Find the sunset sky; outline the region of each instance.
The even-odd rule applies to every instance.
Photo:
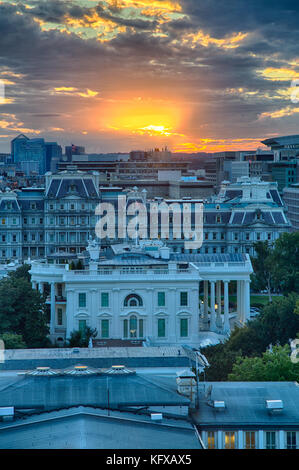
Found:
[[[50,141],[58,141],[62,146],[71,144],[84,145],[87,152],[128,152],[133,149],[145,149],[167,145],[173,152],[210,152],[222,150],[254,149],[261,145],[259,140],[276,135],[299,134],[299,91],[297,100],[291,100],[292,80],[299,80],[299,1],[279,0],[103,0],[54,0],[18,1],[0,2],[0,79],[5,86],[5,97],[0,98],[0,151],[9,151],[11,139],[21,132],[31,137],[41,136]]]

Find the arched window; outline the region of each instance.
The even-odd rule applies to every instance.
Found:
[[[141,307],[143,306],[143,302],[141,297],[139,295],[135,294],[131,294],[127,296],[124,301],[124,306],[127,307]]]
[[[128,319],[124,319],[123,326],[123,336],[124,338],[135,339],[137,338],[142,339],[144,338],[144,323],[143,319],[138,319],[136,315],[131,315]]]

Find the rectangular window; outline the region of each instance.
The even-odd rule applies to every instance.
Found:
[[[35,224],[35,218],[31,218],[31,223],[34,224]]]
[[[187,306],[188,304],[188,292],[180,292],[180,306]]]
[[[2,225],[5,225],[6,223],[6,219],[4,218],[2,218]],[[24,222],[25,224],[25,220],[24,218]]]
[[[139,322],[139,338],[143,338],[144,337],[143,326],[143,319],[140,319]]]
[[[232,432],[228,431],[230,432],[225,432],[225,449],[235,449],[235,432]]]
[[[180,336],[183,337],[188,337],[188,319],[180,319]]]
[[[109,294],[106,292],[102,292],[101,295],[101,306],[104,307],[109,307]]]
[[[128,338],[128,321],[129,320],[125,319],[123,325],[123,334],[124,338]]]
[[[266,434],[266,449],[275,449],[276,447],[276,433],[272,431],[267,431]]]
[[[86,328],[86,320],[79,320],[79,332],[80,330],[83,334],[85,332]]]
[[[57,324],[61,326],[63,324],[62,313],[62,309],[60,308],[58,308],[57,313]]]
[[[165,319],[158,319],[158,337],[165,337],[166,335],[166,324]]]
[[[13,235],[13,242],[16,242],[16,235]]]
[[[109,338],[109,320],[105,319],[103,320],[101,320],[101,337],[104,338]]]
[[[207,445],[208,449],[215,449],[216,447],[215,436],[215,432],[208,432],[207,435]]]
[[[165,292],[158,292],[158,306],[165,306]]]
[[[248,449],[254,449],[256,448],[255,437],[255,432],[247,431],[245,433],[245,448]]]
[[[293,432],[288,432],[286,433],[287,441],[286,445],[287,449],[295,449],[297,448],[296,443],[296,432],[294,431],[295,432],[291,431]]]
[[[86,293],[79,293],[79,307],[86,307]]]
[[[16,220],[17,219],[13,218],[13,225],[16,225]]]

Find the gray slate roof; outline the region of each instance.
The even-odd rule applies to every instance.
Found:
[[[44,413],[24,418],[10,423],[0,424],[0,449],[84,449],[199,449],[200,445],[191,424],[185,421],[164,418],[160,424],[151,422],[150,417],[137,415],[132,413],[116,412],[111,412],[109,417],[106,411],[84,407],[79,407],[66,410],[61,410],[57,412]]]
[[[0,391],[0,400],[1,406],[13,406],[17,409],[42,409],[46,410],[66,408],[76,406],[92,406],[106,408],[108,400],[107,383],[109,388],[109,406],[115,409],[132,406],[158,406],[162,405],[169,406],[188,406],[189,400],[173,391],[165,385],[158,384],[153,380],[137,374],[131,375],[101,376],[55,376],[49,377],[25,376],[10,385],[4,386]]]
[[[194,416],[197,424],[201,427],[215,427],[219,428],[234,427],[235,429],[250,426],[257,428],[288,426],[294,426],[299,429],[299,385],[293,382],[210,382],[206,385],[212,385],[212,389],[211,400],[225,400],[226,409],[219,411],[208,405],[203,393],[201,393],[199,409]],[[265,404],[266,400],[282,400],[284,407],[281,413],[277,414],[269,414]]]

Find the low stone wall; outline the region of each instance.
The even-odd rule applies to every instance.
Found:
[[[47,366],[56,369],[60,369],[72,366],[77,364],[86,365],[96,368],[105,368],[114,365],[123,365],[134,368],[141,367],[185,367],[189,365],[189,359],[184,355],[184,351],[179,347],[136,347],[132,348],[89,348],[33,349],[26,349],[8,350],[4,351],[4,360],[0,364],[0,370],[31,370],[37,367],[43,367]]]

